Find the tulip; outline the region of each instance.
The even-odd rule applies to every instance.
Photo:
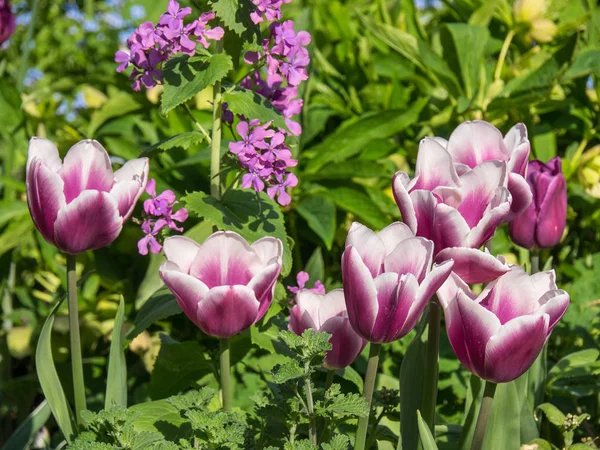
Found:
[[[35,137],[30,140],[26,170],[26,178],[28,205],[34,223],[44,238],[61,250],[72,255],[103,247],[115,240],[121,231],[124,223],[130,216],[138,199],[144,191],[148,176],[148,158],[141,158],[132,160],[124,164],[120,169],[113,173],[109,156],[103,147],[95,140],[85,140],[75,144],[61,161],[57,148],[50,140]]]
[[[533,275],[527,274],[521,267],[514,265],[511,270],[486,286],[478,297],[463,280],[455,274],[451,275],[438,292],[438,298],[443,308],[449,340],[458,358],[467,369],[479,377],[494,383],[509,382],[519,377],[532,365],[548,339],[553,328],[564,314],[569,304],[569,296],[565,291],[557,289],[554,271],[539,272]]]
[[[346,239],[346,247],[342,257],[342,274],[347,309],[350,322],[355,331],[361,336],[371,342],[378,343],[392,342],[406,335],[414,328],[426,305],[451,272],[454,262],[450,260],[432,266],[434,246],[430,240],[415,236],[406,224],[395,222],[377,234],[359,223],[353,223]]]
[[[526,248],[551,248],[560,242],[566,225],[567,195],[565,178],[562,173],[560,157],[555,157],[546,164],[538,160],[532,161],[529,166],[527,181],[533,193],[533,202],[525,213],[510,222],[509,231],[511,238],[516,244]]]
[[[15,18],[11,10],[10,0],[0,0],[0,45],[7,41],[13,33],[15,29]]]
[[[301,289],[296,296],[296,303],[290,312],[289,329],[298,335],[311,328],[318,331],[331,333],[330,343],[333,347],[325,355],[324,366],[329,369],[342,369],[351,364],[361,352],[366,345],[366,341],[355,332],[351,325],[349,320],[344,297],[343,289],[335,289],[326,294],[319,294],[307,289]]]
[[[209,236],[202,245],[184,236],[175,236],[165,239],[164,248],[167,261],[160,266],[159,273],[163,281],[173,293],[184,313],[206,334],[225,339],[237,334],[248,328],[263,317],[271,304],[277,279],[280,273],[282,262],[282,244],[280,240],[272,237],[263,237],[250,246],[238,233],[227,231],[219,231]]]

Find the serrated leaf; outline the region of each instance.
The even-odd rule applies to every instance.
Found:
[[[112,333],[112,337],[109,356],[106,392],[105,399],[105,410],[114,407],[127,407],[127,370],[124,349],[124,331],[123,327],[124,321],[124,298],[121,296],[114,323],[114,328]]]
[[[211,0],[209,3],[212,10],[226,27],[240,36],[253,34],[257,32],[257,27],[250,18],[250,14],[255,8],[253,4],[248,0]]]
[[[224,78],[233,67],[231,56],[221,53],[209,57],[205,56],[197,56],[191,57],[185,56],[181,56],[170,59],[165,66],[164,76],[164,89],[161,98],[161,111],[164,115],[180,104],[183,103],[207,87]]]
[[[321,196],[305,197],[296,207],[299,214],[305,219],[309,226],[324,242],[328,250],[331,250],[336,228],[336,212],[335,203],[329,199]]]
[[[186,420],[181,417],[179,410],[165,400],[155,401],[140,403],[129,408],[129,411],[137,413],[136,418],[132,420],[132,424],[135,430],[139,432],[158,432],[162,431],[166,439],[175,440],[178,438],[187,436],[189,433],[189,425],[186,427]]]
[[[368,404],[365,398],[361,395],[354,393],[349,394],[340,394],[328,400],[326,405],[322,407],[322,412],[324,412],[340,416],[347,416],[366,417],[369,412]]]
[[[238,233],[251,243],[265,236],[270,236],[280,239],[283,245],[283,259],[281,277],[287,276],[292,269],[291,250],[286,232],[284,219],[279,206],[263,192],[258,194],[252,191],[244,190],[228,190],[220,200],[201,192],[194,192],[182,198],[189,212],[214,224],[220,229],[234,231]]]
[[[176,314],[183,313],[176,299],[168,288],[161,288],[152,295],[142,306],[136,317],[132,327],[128,332],[126,338],[133,339],[157,321]]]
[[[250,90],[245,89],[241,87],[237,87],[230,92],[223,93],[223,102],[228,103],[228,109],[234,114],[241,115],[249,119],[257,119],[262,123],[272,121],[275,126],[283,129],[288,130],[284,118],[274,106],[270,102],[260,95]]]
[[[536,410],[541,410],[549,421],[553,424],[559,427],[565,423],[565,414],[560,411],[557,407],[550,403],[544,403],[537,406]]]
[[[335,435],[328,443],[324,443],[320,446],[325,450],[348,450],[349,442],[350,444],[350,439],[345,435]]]
[[[306,373],[304,369],[300,366],[298,362],[293,360],[277,366],[273,370],[273,379],[275,383],[280,384],[285,383],[285,382],[303,377]]]
[[[204,141],[205,137],[200,131],[190,131],[181,133],[161,141],[145,149],[140,155],[140,157],[152,157],[164,151],[174,148],[181,148],[186,149],[195,145],[197,145]]]

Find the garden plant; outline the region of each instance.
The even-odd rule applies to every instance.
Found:
[[[2,450],[35,449],[104,450],[250,449],[282,450],[584,450],[600,446],[600,8],[593,0],[180,0],[0,0],[0,301],[0,443]]]

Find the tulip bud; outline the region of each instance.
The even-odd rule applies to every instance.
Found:
[[[4,43],[13,33],[15,29],[15,18],[13,14],[12,14],[10,2],[9,0],[0,0],[0,45]]]
[[[302,335],[305,330],[311,328],[317,331],[332,333],[329,343],[333,346],[325,355],[324,366],[329,369],[341,369],[351,364],[361,352],[366,345],[366,341],[353,330],[348,317],[343,290],[337,289],[325,294],[316,293],[307,289],[302,289],[297,292],[296,299],[296,304],[290,311],[289,329],[298,335]]]
[[[147,182],[149,166],[147,158],[134,159],[124,164],[120,169],[113,173],[109,156],[104,148],[96,140],[84,140],[74,145],[67,153],[63,162],[60,158],[57,147],[50,140],[35,137],[30,140],[26,170],[26,180],[28,205],[34,223],[42,235],[47,241],[66,253],[75,254],[104,247],[114,241],[120,233],[124,222],[129,218]]]
[[[567,196],[566,187],[566,181],[562,171],[560,157],[555,157],[546,164],[536,160],[530,162],[527,177],[527,181],[533,194],[533,201],[527,210],[520,216],[512,220],[509,225],[509,233],[514,243],[526,248],[551,248],[560,242],[566,225]]]
[[[543,12],[545,8],[545,0],[516,0],[513,6],[513,14],[516,22],[520,23],[524,22],[529,23],[539,17]]]
[[[529,37],[533,40],[539,43],[547,43],[552,41],[557,33],[558,29],[556,25],[551,20],[547,19],[540,19],[542,18],[533,20],[529,33]]]

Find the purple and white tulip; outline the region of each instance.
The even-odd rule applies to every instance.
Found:
[[[94,140],[85,140],[75,144],[61,161],[56,145],[47,139],[35,137],[30,140],[26,170],[26,178],[28,205],[34,223],[42,235],[47,241],[66,253],[75,254],[104,247],[116,239],[120,233],[124,222],[130,217],[137,201],[143,192],[148,178],[148,158],[133,159],[113,173],[109,156],[101,144]]]
[[[445,322],[449,340],[458,358],[467,369],[479,377],[496,383],[512,381],[524,373],[536,359],[554,327],[564,314],[569,304],[569,296],[565,291],[557,289],[554,271],[540,272],[533,275],[527,274],[521,267],[514,265],[511,270],[486,286],[478,297],[457,274],[452,274],[437,293],[439,301],[444,309]]]
[[[350,365],[362,351],[366,344],[365,340],[354,331],[349,321],[343,289],[335,289],[326,294],[322,294],[306,289],[302,289],[297,292],[295,306],[290,310],[289,329],[300,336],[306,330],[311,328],[317,331],[331,333],[332,335],[329,341],[333,348],[325,355],[324,366],[329,369],[341,369]]]
[[[441,285],[445,282],[453,268],[455,261],[449,260],[432,266],[434,247],[433,242],[422,237],[415,237],[408,225],[396,222],[377,233],[358,223],[353,223],[346,239],[346,247],[342,257],[342,274],[346,304],[350,321],[355,331],[370,342],[379,343],[392,342],[404,336],[414,328],[425,307]]]
[[[533,194],[533,201],[525,213],[512,220],[509,225],[509,232],[512,240],[517,244],[526,248],[551,248],[560,242],[566,225],[567,201],[566,181],[562,172],[561,161],[560,157],[555,157],[546,164],[538,160],[530,161],[527,180]]]
[[[202,245],[189,238],[182,236],[173,236],[165,240],[163,250],[168,260],[159,267],[160,277],[175,296],[184,313],[206,334],[222,338],[227,338],[237,334],[248,328],[263,317],[270,306],[274,293],[276,282],[281,270],[282,260],[282,244],[280,240],[272,237],[264,237],[250,245],[237,233],[228,231],[220,231],[210,235]]]

